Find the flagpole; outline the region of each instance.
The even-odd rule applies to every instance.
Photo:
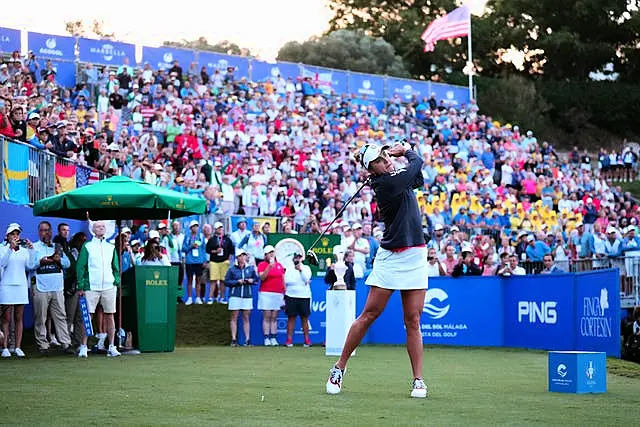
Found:
[[[468,65],[467,63],[468,69],[468,76],[469,94],[470,100],[474,98],[473,93],[473,71],[472,40],[471,17],[471,12],[469,12],[469,19],[468,42]]]

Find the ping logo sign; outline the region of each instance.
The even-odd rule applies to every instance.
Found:
[[[518,322],[521,323],[528,321],[529,323],[556,324],[558,317],[556,307],[558,303],[555,301],[545,301],[541,302],[529,301],[518,301]]]

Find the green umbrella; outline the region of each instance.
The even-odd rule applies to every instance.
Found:
[[[37,201],[34,205],[33,212],[35,216],[45,216],[84,220],[90,219],[95,220],[153,219],[166,219],[169,214],[173,218],[198,214],[204,214],[206,210],[206,202],[199,198],[121,176],[115,176],[91,185],[85,186]]]

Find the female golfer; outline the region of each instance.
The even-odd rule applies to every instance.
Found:
[[[364,145],[356,155],[356,160],[369,172],[379,211],[385,226],[384,234],[374,262],[372,271],[366,282],[370,289],[364,309],[349,330],[340,359],[331,370],[326,386],[327,393],[336,394],[341,391],[343,378],[349,357],[358,345],[371,325],[384,309],[391,295],[397,289],[401,294],[407,338],[407,348],[414,377],[411,397],[423,398],[427,396],[427,388],[423,379],[423,346],[420,328],[420,319],[427,286],[427,249],[423,233],[420,213],[413,189],[423,187],[424,181],[421,171],[423,162],[417,153],[410,149],[409,144],[405,143],[390,147],[381,147],[371,144]],[[408,166],[396,168],[390,157],[405,156],[408,161]]]

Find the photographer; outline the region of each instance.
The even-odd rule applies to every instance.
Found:
[[[482,271],[473,261],[474,255],[470,248],[463,248],[458,265],[456,265],[452,273],[452,277],[456,278],[464,276],[478,276],[482,275]]]
[[[8,347],[9,339],[9,325],[13,314],[15,325],[15,356],[24,357],[24,353],[21,349],[23,326],[24,305],[29,303],[28,292],[28,285],[26,270],[31,269],[31,253],[33,249],[31,242],[20,238],[21,229],[18,223],[12,223],[7,227],[5,242],[0,248],[0,307],[2,314],[2,332],[3,332],[1,357],[6,358],[11,357]]]
[[[35,274],[36,282],[33,292],[34,314],[34,331],[39,353],[47,353],[49,349],[46,326],[47,314],[50,313],[56,332],[58,340],[67,352],[72,352],[68,333],[64,297],[64,281],[63,270],[70,267],[70,260],[64,253],[61,246],[52,244],[52,233],[51,224],[47,221],[41,221],[38,227],[39,236],[40,240],[33,245],[34,249],[32,253],[32,264],[36,266]]]
[[[500,263],[496,271],[496,276],[506,277],[510,277],[512,274],[510,263],[510,259],[511,255],[506,252],[500,253]]]
[[[311,347],[311,341],[309,337],[309,331],[308,318],[310,314],[310,309],[311,291],[309,285],[311,277],[311,268],[302,264],[303,256],[297,252],[293,257],[294,268],[287,269],[284,276],[285,282],[285,311],[288,318],[286,347],[293,347],[292,339],[295,325],[296,317],[300,316],[304,337],[304,347]]]
[[[446,266],[441,262],[440,262],[438,258],[436,249],[432,247],[433,248],[429,248],[428,253],[427,273],[428,277],[447,276]]]

